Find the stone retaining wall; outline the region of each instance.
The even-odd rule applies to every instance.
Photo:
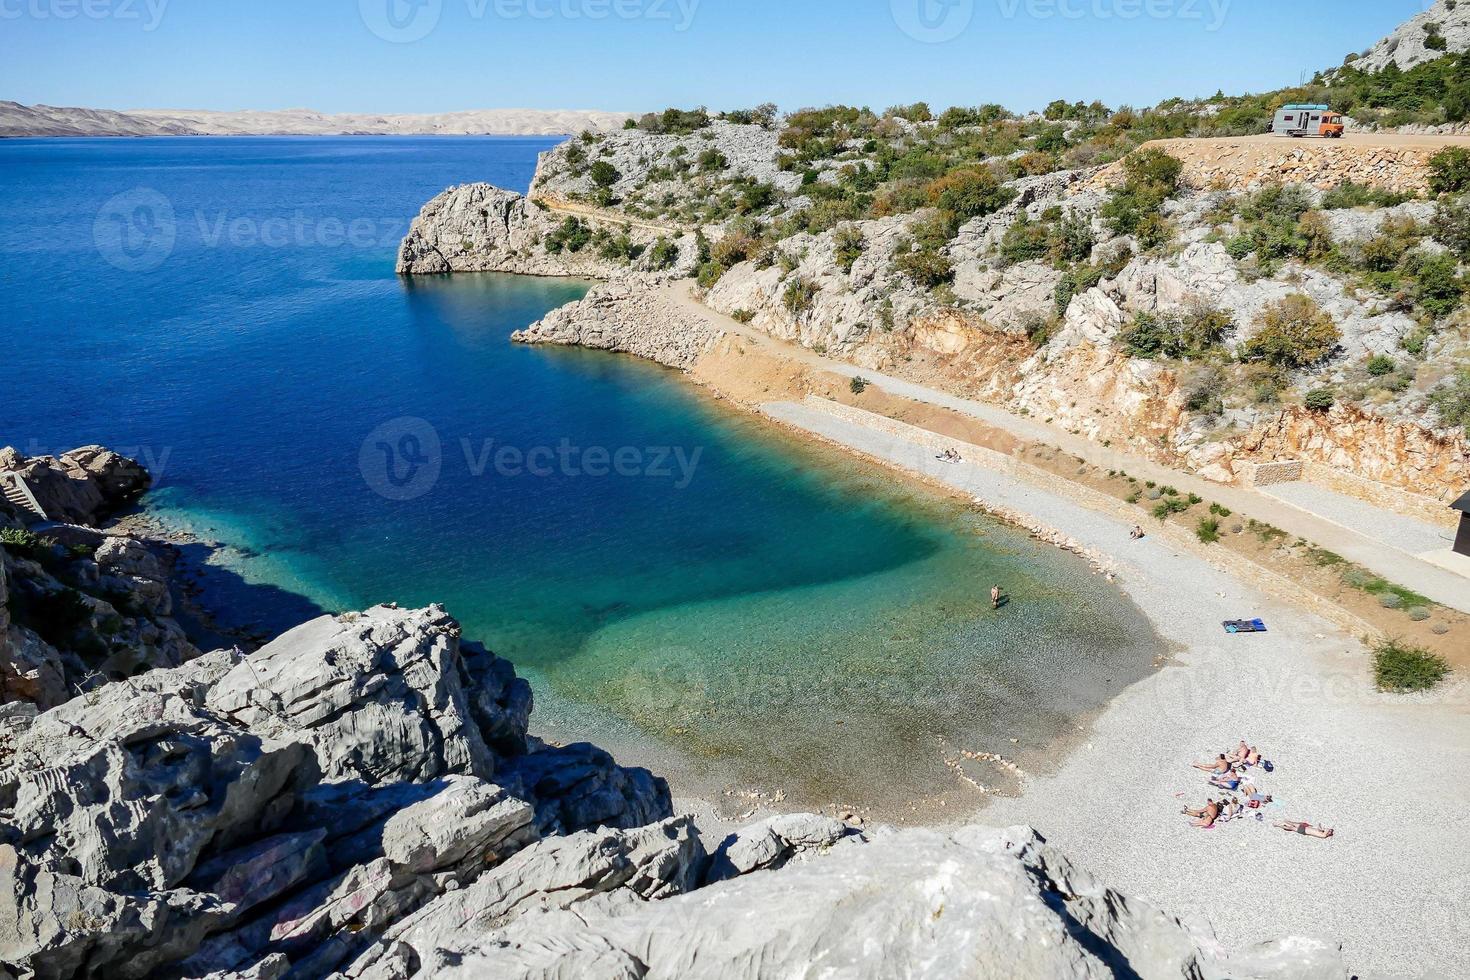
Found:
[[[1459,525],[1459,514],[1442,501],[1369,480],[1314,462],[1307,462],[1303,479],[1308,482],[1363,501],[1386,510],[1423,521],[1437,527],[1453,530]]]
[[[1428,160],[1441,148],[1414,146],[1371,146],[1332,140],[1303,141],[1284,138],[1273,140],[1250,138],[1162,140],[1145,144],[1146,148],[1158,148],[1182,161],[1181,184],[1197,190],[1236,189],[1263,183],[1294,183],[1311,185],[1326,190],[1350,181],[1400,193],[1423,193],[1429,190]],[[1078,188],[1107,189],[1123,182],[1122,162],[1108,165]]]

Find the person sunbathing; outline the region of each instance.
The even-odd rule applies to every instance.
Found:
[[[1130,535],[1133,540],[1141,540],[1145,538],[1146,534],[1143,528],[1139,525],[1135,525]]]
[[[1290,833],[1326,840],[1335,837],[1335,830],[1330,828],[1318,828],[1308,822],[1294,821],[1288,821],[1275,824],[1278,828]]]
[[[1219,775],[1224,775],[1231,772],[1232,766],[1226,756],[1222,754],[1214,762],[1208,763],[1194,763],[1193,767],[1201,770]]]
[[[1226,755],[1227,760],[1233,763],[1244,763],[1248,757],[1251,749],[1243,739],[1236,750]]]
[[[1209,780],[1210,784],[1218,788],[1224,789],[1233,792],[1238,790],[1242,781],[1240,777],[1232,773],[1230,774],[1212,776]]]
[[[1258,748],[1253,746],[1249,748],[1243,763],[1248,766],[1256,766],[1260,765],[1262,761],[1262,757]]]
[[[1192,822],[1192,826],[1202,829],[1211,829],[1219,819],[1223,806],[1212,799],[1204,807],[1196,809],[1185,808],[1181,814],[1195,818]]]
[[[1238,798],[1231,797],[1225,804],[1220,819],[1221,822],[1227,822],[1238,818],[1244,813],[1245,807],[1240,802]]]

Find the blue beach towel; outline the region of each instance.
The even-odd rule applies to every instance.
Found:
[[[1223,625],[1226,632],[1231,635],[1247,633],[1265,633],[1269,631],[1263,620],[1259,619],[1249,620],[1226,621]]]

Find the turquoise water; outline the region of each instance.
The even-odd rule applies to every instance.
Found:
[[[228,545],[208,582],[227,624],[276,632],[314,613],[384,602],[445,604],[472,636],[513,660],[538,690],[537,723],[549,737],[601,741],[676,772],[691,789],[782,788],[793,803],[879,806],[956,789],[943,745],[1043,761],[1052,743],[1149,666],[1160,645],[1137,612],[1078,561],[952,503],[918,493],[829,450],[810,447],[713,401],[672,372],[615,354],[516,347],[508,335],[583,293],[587,284],[497,276],[401,281],[391,271],[396,242],[420,204],[446,185],[478,178],[524,189],[546,141],[507,139],[0,141],[5,379],[0,441],[35,453],[96,441],[136,452],[161,476],[151,509]],[[999,616],[987,608],[990,584],[1002,581],[1015,599]]]

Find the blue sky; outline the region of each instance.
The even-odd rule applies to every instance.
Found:
[[[726,109],[771,100],[785,108],[841,102],[881,107],[923,99],[937,106],[998,101],[1014,109],[1036,108],[1057,97],[1142,105],[1168,96],[1269,90],[1339,62],[1428,6],[1423,0],[329,0],[0,0],[0,99],[111,108],[180,107],[221,109],[307,107],[328,111],[425,112],[501,107],[643,110],[674,104]]]

